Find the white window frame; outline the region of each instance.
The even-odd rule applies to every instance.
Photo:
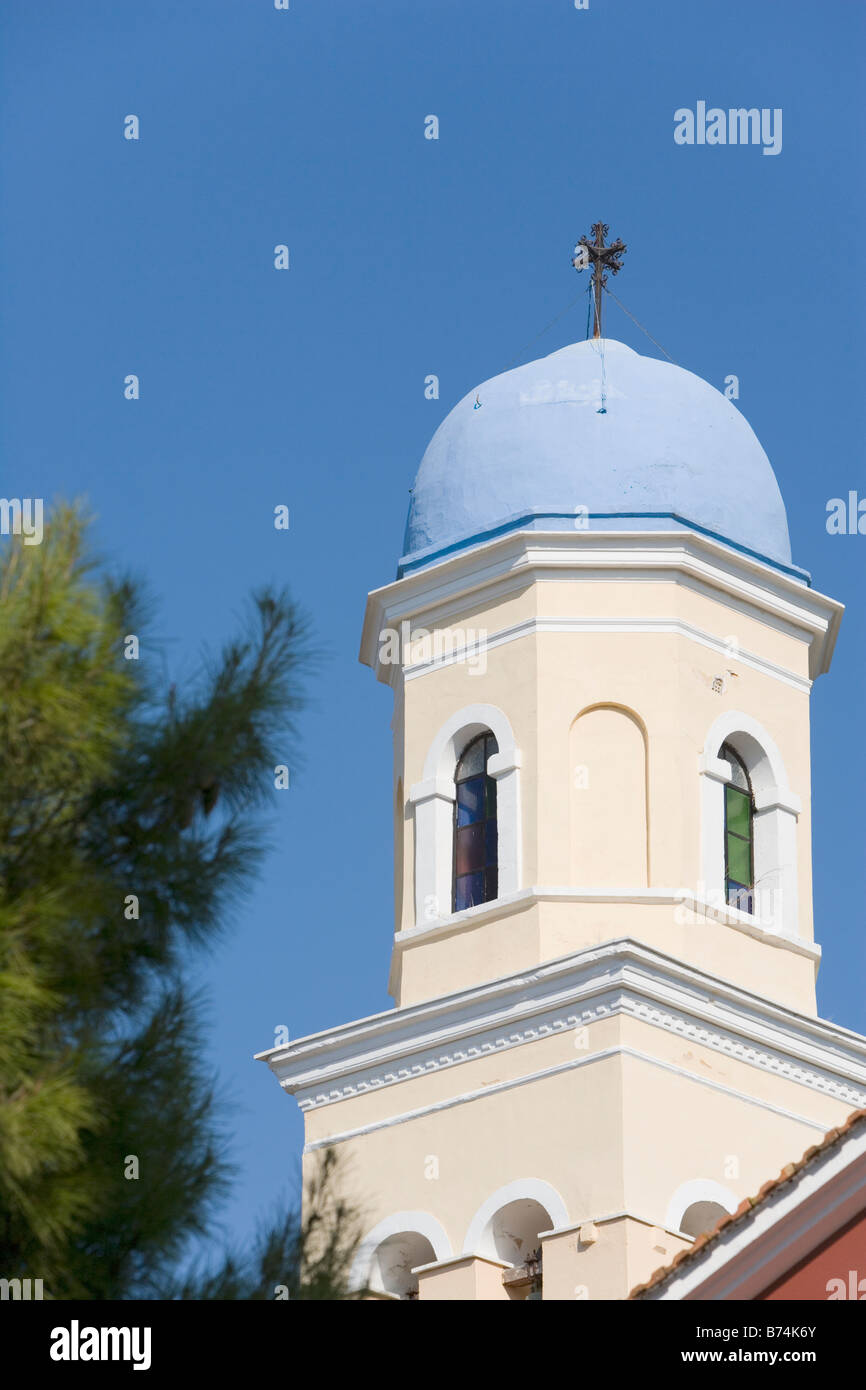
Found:
[[[414,817],[414,847],[415,925],[428,925],[452,916],[453,866],[453,826],[456,792],[454,780],[457,762],[470,741],[482,733],[493,733],[499,749],[488,761],[487,772],[497,783],[498,899],[518,892],[521,886],[522,832],[520,817],[520,755],[509,720],[499,708],[481,703],[462,708],[450,717],[437,733],[425,759],[422,781],[412,786],[409,795]]]
[[[736,710],[721,715],[710,728],[700,759],[702,866],[704,894],[711,904],[725,902],[725,786],[733,779],[731,766],[717,755],[722,745],[728,741],[741,758],[749,774],[754,797],[754,863],[756,920],[766,929],[796,940],[799,935],[797,821],[802,808],[801,799],[791,791],[780,751],[767,730],[751,716]]]

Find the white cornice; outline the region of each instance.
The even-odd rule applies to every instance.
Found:
[[[305,1144],[305,1154],[340,1143],[466,1104],[575,1070],[598,1065],[609,1059],[626,1057],[686,1079],[690,1083],[713,1091],[814,1130],[819,1135],[823,1135],[826,1126],[803,1114],[772,1103],[738,1088],[663,1060],[648,1052],[625,1045],[618,1045],[555,1065],[528,1072],[503,1082],[491,1083],[473,1091],[461,1092],[445,1099],[391,1115],[352,1129],[331,1133],[327,1137]],[[301,1105],[305,1109],[315,1107]]]
[[[397,931],[394,940],[398,949],[421,940],[442,939],[490,920],[502,918],[544,902],[596,903],[678,906],[722,925],[730,927],[766,944],[820,962],[822,949],[817,943],[784,935],[772,928],[763,926],[760,919],[726,904],[712,904],[697,893],[671,889],[638,887],[620,890],[589,885],[560,887],[532,886],[476,906],[424,923]]]
[[[812,681],[797,673],[742,648],[733,653],[725,641],[690,623],[677,619],[639,618],[600,618],[582,617],[553,619],[539,617],[529,619],[485,635],[483,647],[488,651],[525,637],[541,633],[670,634],[686,637],[717,653],[780,681],[806,694],[810,693]],[[469,647],[456,649],[427,660],[404,665],[403,676],[408,681],[477,656],[479,645],[474,641]]]
[[[390,684],[401,667],[379,661],[379,634],[386,628],[399,629],[401,622],[438,612],[437,622],[447,623],[449,611],[459,614],[469,596],[482,594],[486,604],[528,584],[541,575],[569,580],[603,579],[625,571],[636,579],[675,579],[734,603],[810,643],[809,673],[812,679],[828,669],[844,606],[777,569],[694,532],[523,532],[512,533],[450,557],[369,594],[359,659]]]
[[[866,1039],[826,1021],[796,1013],[625,937],[474,988],[378,1015],[259,1054],[304,1109],[326,1105],[406,1081],[622,1013],[856,1106],[866,1102]]]

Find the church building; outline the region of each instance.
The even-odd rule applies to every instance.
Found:
[[[384,1299],[623,1299],[866,1101],[866,1039],[817,1016],[811,868],[809,699],[813,681],[828,671],[842,611],[792,559],[784,504],[770,461],[741,412],[715,388],[688,371],[597,335],[486,381],[456,405],[430,441],[415,482],[396,581],[369,594],[360,658],[393,693],[394,936],[389,986],[395,1007],[260,1054],[305,1114],[307,1174],[336,1145],[368,1225],[352,1278]]]

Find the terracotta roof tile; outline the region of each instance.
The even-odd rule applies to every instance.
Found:
[[[843,1124],[827,1132],[819,1144],[811,1146],[798,1161],[784,1166],[777,1177],[764,1183],[755,1196],[745,1198],[733,1213],[728,1213],[708,1232],[698,1236],[690,1247],[678,1253],[668,1265],[655,1271],[647,1282],[636,1286],[629,1294],[629,1299],[638,1298],[667,1279],[679,1266],[692,1259],[709,1244],[716,1241],[731,1225],[742,1220],[769,1196],[801,1172],[809,1164],[866,1120],[866,1108],[853,1111]]]

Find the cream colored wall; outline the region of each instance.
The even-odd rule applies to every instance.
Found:
[[[483,911],[446,932],[428,931],[396,946],[393,976],[395,992],[402,1006],[452,993],[473,984],[493,980],[616,938],[631,937],[688,964],[803,1013],[816,1013],[815,964],[810,957],[750,936],[736,928],[694,911],[680,902],[669,900],[660,902],[595,901],[591,902],[550,901],[530,902],[504,914]]]
[[[648,750],[644,730],[633,713],[611,705],[596,705],[582,712],[571,724],[567,768],[570,781],[569,832],[569,883],[619,887],[630,884],[636,888],[647,887],[649,870],[647,772]]]
[[[599,1222],[599,1241],[591,1247],[580,1244],[578,1230],[565,1229],[544,1257],[545,1298],[574,1298],[577,1285],[588,1284],[590,1298],[621,1298],[687,1243],[664,1228],[669,1205],[679,1185],[694,1179],[712,1180],[731,1190],[737,1201],[751,1194],[846,1115],[850,1106],[777,1073],[769,1072],[623,1014],[588,1026],[585,1047],[575,1049],[575,1034],[559,1034],[308,1113],[309,1144],[365,1124],[382,1126],[338,1144],[349,1195],[364,1206],[366,1230],[399,1211],[427,1211],[445,1228],[454,1256],[460,1255],[474,1214],[493,1193],[521,1179],[538,1178],[551,1185],[565,1202],[569,1223]],[[447,1280],[436,1297],[488,1297],[489,1293],[449,1294]],[[484,1092],[508,1079],[525,1081],[506,1090]],[[635,1223],[634,1230],[607,1220],[625,1214]],[[307,1166],[319,1162],[319,1149],[307,1157]]]
[[[569,1210],[588,1212],[616,1210],[623,1206],[621,1138],[622,1124],[621,1069],[616,1058],[607,1058],[587,1067],[537,1079],[520,1086],[374,1130],[338,1145],[346,1172],[345,1191],[364,1208],[366,1230],[397,1211],[426,1210],[443,1225],[455,1254],[460,1254],[471,1220],[482,1203],[500,1188],[521,1178],[541,1177],[560,1193]],[[438,1177],[428,1178],[432,1158],[438,1164]],[[305,1167],[320,1160],[316,1151],[305,1158]],[[332,1113],[329,1120],[343,1127],[343,1120]],[[315,1131],[308,1114],[308,1141]],[[332,1112],[346,1108],[339,1103],[326,1108]]]
[[[594,1301],[601,1299],[626,1299],[632,1288],[644,1281],[658,1268],[668,1264],[680,1251],[689,1247],[690,1242],[649,1223],[628,1217],[621,1217],[596,1224],[591,1241],[582,1240],[575,1230],[549,1237],[543,1241],[544,1299]]]
[[[738,709],[763,725],[780,749],[791,790],[804,804],[797,826],[801,939],[812,938],[808,694],[795,683],[808,677],[809,649],[802,629],[768,621],[754,608],[671,570],[571,570],[565,563],[491,601],[470,594],[412,614],[411,627],[485,630],[490,637],[528,619],[678,621],[711,634],[727,655],[679,632],[540,631],[487,649],[487,671],[474,673],[470,664],[441,665],[395,682],[394,761],[395,890],[397,929],[391,984],[398,1006],[449,994],[618,937],[632,937],[686,964],[805,1013],[814,1012],[815,959],[765,941],[675,901],[676,890],[695,889],[702,879],[700,755],[711,727],[726,709]],[[688,1243],[664,1224],[675,1190],[692,1179],[720,1183],[740,1201],[847,1115],[850,1106],[787,1075],[700,1043],[637,1016],[618,1012],[581,1027],[576,1026],[310,1109],[305,1115],[308,1175],[328,1143],[337,1142],[345,1193],[363,1206],[367,1230],[404,1212],[424,1212],[441,1225],[458,1257],[477,1211],[494,1193],[530,1178],[555,1188],[568,1214],[564,1228],[544,1237],[544,1298],[621,1298]],[[521,756],[522,888],[542,891],[505,908],[492,903],[441,927],[415,929],[413,785],[424,781],[428,751],[441,727],[461,708],[479,704],[496,705],[510,721]],[[422,1298],[475,1300],[507,1298],[495,1260],[453,1259],[420,1275]],[[794,674],[794,686],[748,664],[745,652]],[[580,789],[575,764],[589,767],[589,785]],[[592,1222],[595,1238],[582,1240],[578,1225]],[[601,889],[598,901],[581,900],[580,890]],[[716,675],[727,677],[724,694],[711,690]]]
[[[427,1269],[419,1274],[419,1299],[426,1301],[510,1301],[502,1281],[502,1264],[478,1258],[468,1258],[451,1262],[441,1269]]]
[[[428,751],[443,722],[466,705],[488,702],[507,715],[523,757],[521,781],[524,886],[638,888],[692,889],[702,881],[699,758],[710,727],[726,709],[737,709],[756,719],[779,745],[791,789],[804,803],[797,825],[800,936],[812,941],[808,694],[769,675],[677,633],[537,632],[488,650],[486,672],[474,674],[466,663],[443,666],[404,682],[403,796],[422,778]],[[780,631],[726,602],[680,582],[617,578],[608,582],[563,580],[534,583],[490,607],[466,604],[448,614],[453,626],[495,632],[528,617],[634,618],[681,619],[802,675],[808,663],[807,644],[792,632]],[[396,997],[402,1004],[520,968],[557,939],[565,951],[597,937],[586,915],[574,914],[546,933],[531,912],[478,931],[470,944],[453,935],[434,948],[398,952]],[[641,774],[638,726],[646,730],[647,824],[647,874],[638,874],[633,850],[624,859],[612,838],[617,818],[604,810],[605,795],[595,782],[586,789],[587,808],[575,783],[575,759],[584,733],[596,733],[617,715],[586,714],[598,707],[620,706],[634,735],[634,763],[616,773],[639,801]],[[772,983],[770,993],[798,1008],[814,1008],[814,967],[800,958],[784,964],[769,946],[765,964],[741,977],[739,971],[755,951],[728,933],[720,974],[759,989],[763,971]],[[397,853],[403,855],[401,927],[414,928],[414,827],[410,808],[398,831]],[[657,912],[646,928],[657,944],[694,962],[708,958],[704,946],[670,928],[669,945],[664,947]],[[643,918],[617,910],[610,934],[634,931],[644,940]],[[631,804],[621,809],[631,843],[641,812]],[[436,610],[416,615],[412,627],[436,628]],[[712,692],[713,677],[731,668],[725,694]],[[591,830],[589,855],[575,841],[580,826]]]

